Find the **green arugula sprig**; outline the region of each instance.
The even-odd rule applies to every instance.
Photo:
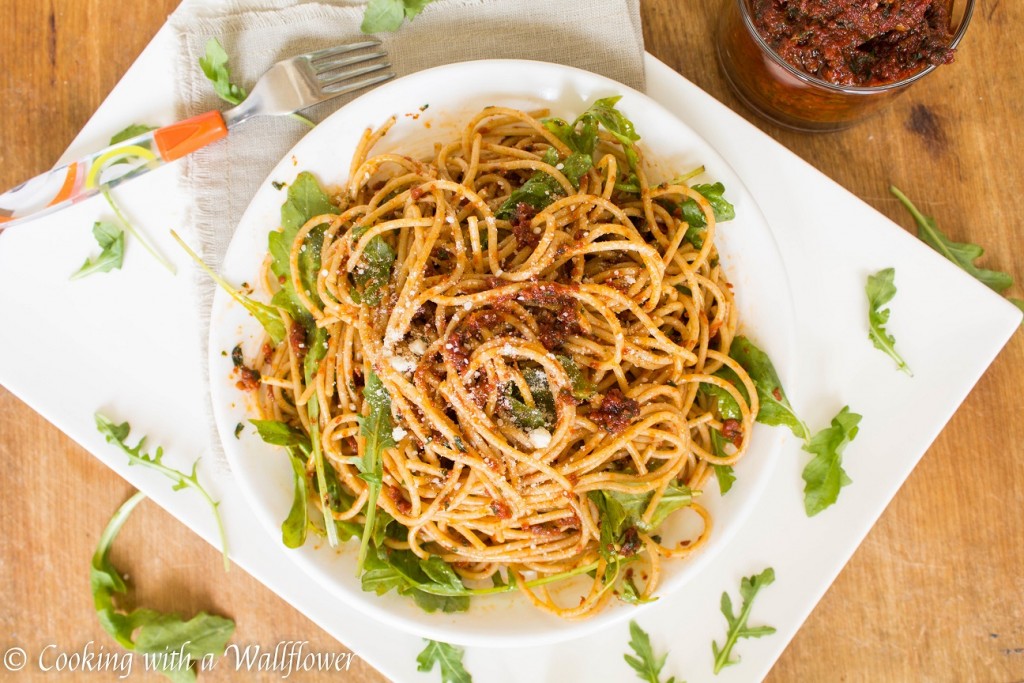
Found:
[[[841,469],[841,455],[847,444],[854,439],[861,416],[844,408],[828,427],[813,435],[796,413],[788,399],[773,364],[768,355],[745,337],[737,335],[730,350],[730,356],[740,364],[754,382],[760,404],[757,422],[773,426],[784,426],[804,442],[803,449],[817,456],[804,467],[803,478],[806,483],[804,493],[805,509],[809,517],[817,514],[837,501],[840,489],[851,481]],[[739,419],[739,406],[728,392],[712,384],[702,384],[700,391],[711,400],[722,419]],[[729,466],[715,466],[715,472],[723,494],[730,489],[736,477]],[[732,383],[746,399],[746,390],[732,371],[723,367],[717,375]],[[716,429],[711,435],[713,448],[717,456],[725,456],[725,439]]]
[[[759,574],[749,577],[744,577],[741,582],[740,593],[743,602],[739,615],[734,614],[732,601],[727,591],[723,592],[721,600],[721,610],[727,621],[728,631],[724,644],[720,649],[716,641],[712,642],[712,650],[714,658],[714,673],[718,674],[723,668],[739,663],[739,658],[732,659],[732,651],[739,638],[758,638],[775,633],[776,629],[770,626],[749,627],[747,624],[753,604],[754,599],[761,589],[773,583],[775,579],[774,570],[769,567]]]
[[[236,106],[246,99],[247,93],[245,89],[232,82],[230,69],[228,65],[229,59],[225,50],[217,38],[213,37],[208,40],[205,47],[205,55],[199,58],[199,65],[204,74],[213,86],[215,92],[222,100]],[[313,128],[316,124],[298,113],[291,113],[291,117]]]
[[[808,517],[814,516],[836,502],[841,488],[853,482],[842,468],[842,454],[848,444],[857,436],[862,415],[850,412],[847,405],[833,419],[830,426],[820,431],[804,445],[802,449],[816,456],[805,467],[802,477],[806,483],[804,491],[805,510]]]
[[[282,524],[282,540],[285,546],[291,548],[301,547],[305,542],[309,525],[308,512],[308,499],[305,464],[312,452],[312,446],[309,436],[304,432],[283,422],[270,420],[249,420],[257,429],[258,434],[265,443],[285,447],[293,472],[293,502],[288,515]]]
[[[146,438],[142,437],[134,447],[129,447],[126,442],[131,429],[128,422],[117,424],[97,411],[94,416],[97,429],[105,438],[107,442],[116,445],[128,456],[130,465],[140,465],[154,470],[175,482],[172,490],[176,491],[191,487],[205,500],[212,512],[216,522],[221,543],[222,556],[225,572],[230,568],[226,535],[219,509],[219,502],[215,501],[199,481],[197,475],[198,458],[193,464],[191,474],[186,474],[163,463],[163,448],[158,446],[153,456],[143,452]]]
[[[96,221],[93,227],[93,235],[101,249],[101,253],[94,259],[87,259],[78,271],[71,276],[72,281],[98,272],[108,272],[122,267],[124,254],[124,232],[114,223],[107,221]]]
[[[981,246],[971,243],[957,243],[940,231],[934,218],[923,214],[896,186],[890,186],[890,192],[900,201],[913,217],[917,225],[919,238],[970,275],[996,292],[1002,294],[1014,284],[1013,276],[1005,272],[980,268],[973,263],[984,255],[984,250]],[[1024,300],[1018,298],[1008,297],[1009,301],[1024,311]]]
[[[397,31],[405,20],[411,21],[416,18],[432,0],[370,0],[365,10],[360,30],[366,34]]]
[[[632,619],[629,625],[631,639],[628,644],[636,656],[625,654],[624,658],[628,665],[635,670],[638,678],[648,683],[663,683],[659,674],[664,667],[667,657],[667,653],[659,657],[654,654],[650,641],[649,635]],[[676,683],[674,676],[663,682],[666,683]],[[678,683],[685,683],[683,680]]]
[[[222,654],[236,626],[232,620],[203,612],[186,621],[176,614],[164,614],[151,609],[139,608],[127,613],[117,607],[114,601],[114,593],[127,593],[127,587],[120,573],[110,560],[111,547],[120,530],[132,511],[146,496],[141,492],[135,492],[115,513],[103,531],[91,561],[90,582],[95,607],[100,625],[122,646],[131,651],[143,653],[162,653],[182,650],[193,660],[200,660],[206,656]],[[189,683],[196,680],[196,670],[184,660],[180,663],[168,664],[159,671],[177,683]]]
[[[431,672],[437,665],[443,683],[472,683],[472,676],[464,669],[463,661],[464,649],[442,642],[427,640],[427,644],[423,651],[417,656],[417,670],[421,672]]]
[[[882,306],[890,302],[896,295],[897,289],[894,283],[895,273],[894,268],[886,268],[867,278],[866,291],[869,307],[869,338],[877,349],[882,350],[896,362],[900,370],[912,377],[913,375],[908,365],[895,349],[895,338],[885,329],[885,325],[888,321],[891,311],[887,309],[882,310]]]

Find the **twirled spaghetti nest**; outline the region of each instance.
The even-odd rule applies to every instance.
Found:
[[[592,614],[616,594],[643,601],[658,585],[661,559],[684,557],[701,547],[711,530],[710,515],[689,496],[703,487],[714,466],[730,466],[744,455],[757,409],[755,391],[745,371],[727,355],[738,324],[732,292],[717,260],[715,213],[705,197],[682,181],[650,187],[638,148],[601,127],[586,160],[572,147],[573,136],[524,112],[492,106],[475,115],[457,139],[436,147],[432,160],[416,160],[396,153],[369,155],[394,122],[366,132],[353,160],[347,185],[331,197],[339,213],[311,217],[291,241],[291,286],[327,346],[313,375],[303,370],[309,342],[294,322],[289,341],[266,346],[260,360],[259,409],[265,419],[285,421],[310,433],[309,400],[317,398],[316,424],[325,461],[338,477],[345,503],[317,501],[338,522],[364,523],[371,488],[357,464],[368,445],[359,420],[372,413],[364,389],[373,374],[390,396],[390,446],[383,451],[378,507],[405,530],[383,535],[382,551],[410,551],[420,558],[440,557],[466,582],[510,576],[535,605],[569,618]],[[684,507],[704,519],[700,535],[671,544],[659,536],[659,526],[669,512]],[[315,289],[297,274],[311,235],[323,240]],[[568,602],[550,593],[543,578],[574,574],[588,584]],[[703,385],[735,400],[740,414],[725,421]],[[695,203],[706,224],[696,238],[679,207]],[[265,281],[272,292],[283,284],[268,266]],[[725,365],[740,379],[734,384],[715,375]],[[642,571],[618,569],[640,558]],[[305,466],[315,488],[313,458]],[[633,511],[624,522],[618,510]]]

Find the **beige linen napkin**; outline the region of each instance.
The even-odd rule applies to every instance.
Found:
[[[397,77],[448,63],[490,58],[522,58],[559,63],[592,71],[642,90],[644,52],[638,0],[435,0],[413,21],[392,34],[379,34]],[[222,0],[212,3],[186,2],[169,20],[179,42],[176,75],[179,119],[228,106],[218,100],[198,65],[208,39],[216,36],[229,54],[233,80],[248,91],[263,72],[275,62],[294,55],[363,39],[359,29],[364,7],[360,2],[325,3],[278,0]],[[186,219],[207,263],[218,269],[242,213],[271,169],[310,128],[289,117],[258,117],[233,130],[227,139],[187,157],[183,179],[190,212]],[[197,271],[196,280],[204,365],[214,284]],[[302,112],[317,122],[361,93],[340,97]],[[220,443],[215,434],[211,442],[219,457]]]

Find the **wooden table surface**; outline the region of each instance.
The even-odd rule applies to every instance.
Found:
[[[1024,681],[1024,468],[1024,416],[1019,398],[1024,381],[1024,334],[1016,334],[945,429],[773,669],[768,681]],[[939,69],[878,118],[845,132],[825,135],[797,134],[758,121],[733,98],[717,69],[712,40],[719,0],[643,0],[643,19],[648,50],[901,225],[912,225],[886,188],[897,184],[957,240],[978,242],[987,249],[986,265],[1024,277],[1021,219],[1024,215],[1024,78],[1018,65],[1024,63],[1024,4],[1014,1],[982,0],[954,66]],[[89,563],[99,532],[132,488],[9,393],[0,388],[0,458],[7,470],[0,483],[0,564],[6,606],[0,618],[0,645],[37,651],[51,642],[69,650],[93,641],[109,650],[117,648],[96,621],[88,585]],[[178,0],[0,0],[0,135],[0,187],[9,187],[50,167],[176,6]],[[152,503],[144,503],[128,522],[114,550],[114,563],[132,576],[132,603],[189,613],[205,609],[234,617],[238,625],[235,642],[272,645],[284,640],[309,640],[311,650],[342,651],[343,647],[243,571],[221,572],[218,553]],[[360,661],[341,679],[358,683],[384,679]],[[205,680],[249,679],[220,669]],[[949,311],[949,325],[957,325],[956,310]]]

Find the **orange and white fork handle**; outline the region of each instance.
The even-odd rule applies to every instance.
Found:
[[[37,176],[0,195],[0,230],[50,213],[85,199],[169,162],[176,160],[227,136],[228,129],[220,112],[211,111],[174,124],[144,133]]]

